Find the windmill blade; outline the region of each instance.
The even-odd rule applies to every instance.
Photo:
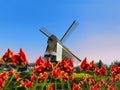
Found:
[[[74,29],[78,24],[78,23],[75,19],[73,22],[66,32],[63,36],[60,41],[62,42],[66,41],[65,40],[68,36]]]
[[[69,50],[64,46],[62,46],[63,50],[64,50],[69,54],[74,57],[79,61],[81,62],[81,60]]]
[[[62,47],[63,51],[64,50],[69,54],[74,57],[79,61],[81,62],[81,60],[69,50],[58,40],[58,42]]]
[[[50,37],[52,34],[49,33],[45,28],[41,28],[40,30],[45,36]]]

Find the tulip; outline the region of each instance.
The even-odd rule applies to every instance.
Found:
[[[80,90],[80,84],[78,84],[74,83],[72,87],[72,90]]]
[[[27,59],[25,54],[23,50],[22,49],[21,47],[19,51],[17,54],[13,55],[12,59],[14,63],[15,64],[19,66],[25,66],[27,63]]]
[[[81,62],[80,66],[80,70],[84,70],[89,71],[90,70],[90,66],[87,61],[87,58],[86,58]]]
[[[11,63],[12,61],[13,53],[8,47],[8,49],[5,53],[2,58],[5,62],[7,62]]]
[[[41,76],[38,77],[38,81],[41,82],[45,80],[47,76],[47,73],[45,71],[42,75],[41,73]]]
[[[114,85],[108,85],[108,90],[115,90],[113,86]]]
[[[32,82],[27,79],[26,78],[24,85],[25,88],[32,88]]]
[[[48,85],[50,86],[46,86],[46,90],[54,90],[53,87],[53,85]]]
[[[35,64],[36,66],[40,66],[40,65],[44,64],[44,62],[41,56],[36,60]]]

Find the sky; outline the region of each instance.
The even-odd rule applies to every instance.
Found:
[[[20,48],[23,48],[24,52],[25,52],[29,62],[35,62],[35,61],[39,56],[43,56],[44,53],[47,45],[47,37],[45,36],[39,31],[41,27],[45,27],[50,33],[56,35],[60,40],[64,34],[74,20],[76,20],[79,24],[71,33],[63,44],[77,56],[81,59],[83,59],[87,56],[88,61],[95,60],[93,61],[97,62],[101,59],[103,63],[107,64],[111,64],[112,62],[117,60],[120,61],[120,34],[120,1],[118,0],[0,0],[0,58],[5,53],[8,48],[10,48],[14,53],[18,52]]]

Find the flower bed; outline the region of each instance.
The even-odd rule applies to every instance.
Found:
[[[64,58],[59,62],[55,65],[54,65],[50,62],[48,58],[45,59],[47,60],[43,60],[42,57],[39,57],[35,62],[32,68],[28,71],[27,69],[28,61],[24,52],[21,48],[17,54],[14,54],[9,48],[5,53],[0,59],[1,64],[0,71],[0,89],[3,90],[120,90],[120,67],[116,65],[112,65],[110,68],[110,71],[106,69],[106,68],[103,64],[101,67],[97,67],[94,63],[94,61],[92,61],[89,63],[88,64],[87,58],[83,59],[79,66],[80,70],[80,73],[76,73],[73,68],[74,68],[73,62],[72,59],[68,59]],[[21,73],[19,70],[21,67],[23,70]],[[10,66],[9,69],[5,69],[8,65]]]

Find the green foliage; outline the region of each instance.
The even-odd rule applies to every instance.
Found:
[[[75,73],[73,74],[75,79],[81,79],[87,77],[91,77],[91,75],[90,74],[82,73]]]
[[[120,61],[117,60],[115,61],[111,64],[116,65],[120,66]]]

